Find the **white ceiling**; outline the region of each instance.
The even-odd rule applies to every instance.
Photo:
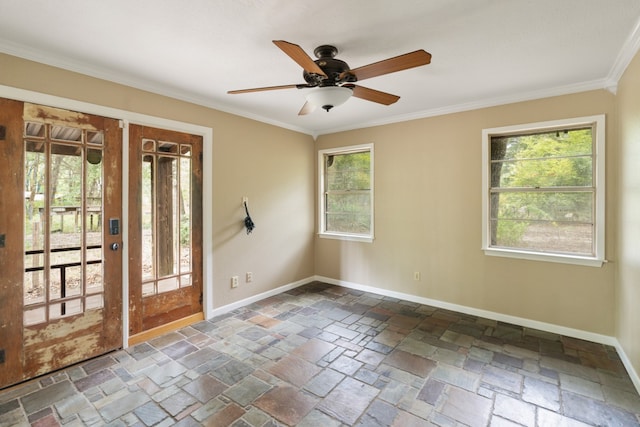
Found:
[[[640,0],[621,0],[307,0],[0,0],[0,52],[33,60],[219,109],[314,135],[535,98],[601,88],[614,88],[620,75],[640,45]],[[299,45],[312,57],[314,47],[330,43],[339,49],[338,57],[354,68],[423,48],[432,54],[432,64],[359,82],[363,86],[401,96],[399,101],[389,107],[355,98],[327,113],[320,109],[305,117],[297,114],[303,104],[305,91],[296,89],[228,95],[227,90],[304,83],[301,68],[271,42],[282,39]]]

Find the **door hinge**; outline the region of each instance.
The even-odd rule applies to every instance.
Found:
[[[2,125],[0,125],[0,140],[5,140],[6,136],[6,126]]]
[[[203,301],[203,294],[201,291],[199,298],[199,303],[202,307]]]

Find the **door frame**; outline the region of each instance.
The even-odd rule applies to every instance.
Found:
[[[212,218],[213,210],[213,173],[212,169],[213,159],[213,129],[205,126],[182,122],[85,102],[2,85],[0,85],[0,97],[26,102],[119,119],[123,125],[123,147],[129,147],[129,123],[159,128],[202,136],[203,140],[203,218]],[[122,176],[122,235],[123,247],[121,253],[123,258],[122,285],[123,302],[122,300],[123,338],[122,347],[127,349],[129,342],[129,305],[128,301],[129,289],[129,267],[128,263],[129,255],[128,249],[129,239],[128,233],[129,197],[129,158],[128,149],[123,149],[122,158],[123,165]],[[213,227],[211,221],[203,221],[203,313],[205,319],[212,318],[214,311],[212,286],[213,280]]]

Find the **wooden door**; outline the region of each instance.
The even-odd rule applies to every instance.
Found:
[[[122,132],[118,120],[0,98],[0,272],[0,388],[97,356],[122,346],[122,275],[121,234],[114,228],[109,232],[108,223],[116,224],[122,216],[121,180],[122,160]]]
[[[203,319],[202,292],[202,137],[178,132],[136,125],[131,125],[129,131],[130,142],[129,171],[130,180],[129,205],[129,321],[130,345],[171,329]]]

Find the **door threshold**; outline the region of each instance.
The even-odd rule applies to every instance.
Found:
[[[134,335],[129,337],[128,342],[128,346],[132,346],[152,339],[170,332],[172,332],[200,321],[204,320],[204,313],[197,313],[168,323]]]

